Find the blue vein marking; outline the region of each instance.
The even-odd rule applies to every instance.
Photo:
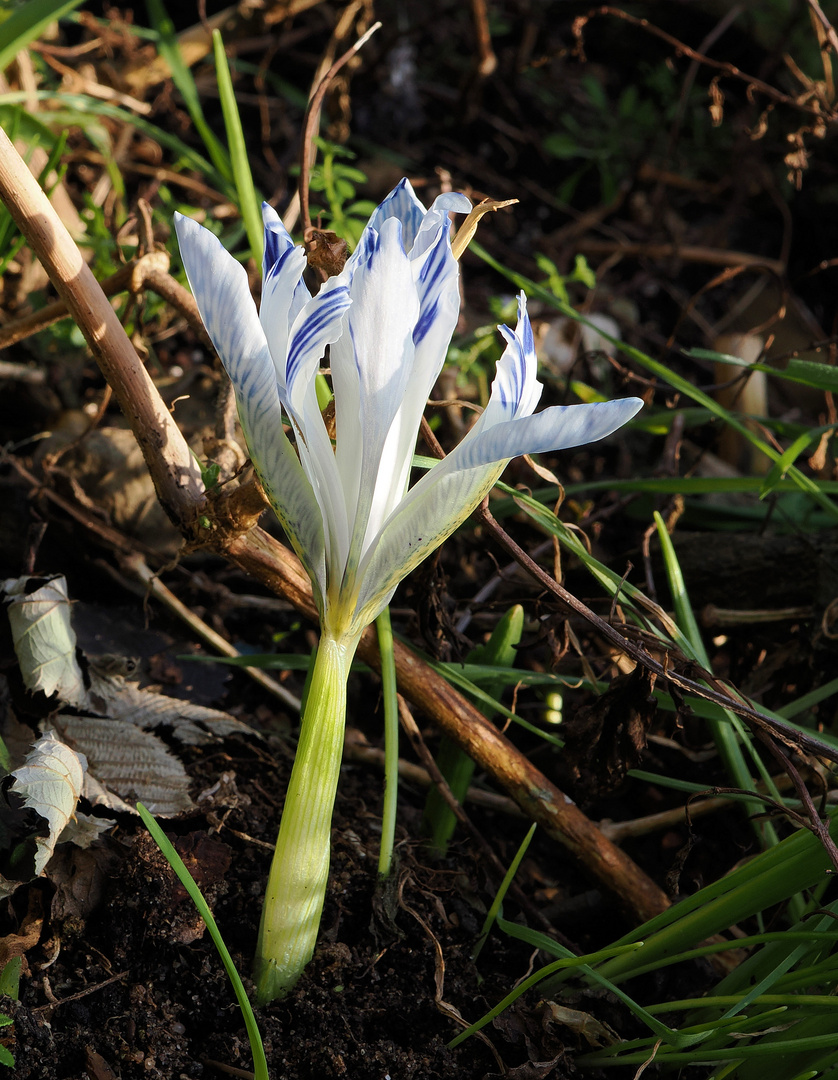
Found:
[[[295,336],[289,349],[286,365],[286,384],[290,387],[299,366],[304,358],[304,354],[311,349],[331,321],[349,306],[348,289],[344,286],[338,286],[320,304],[317,309],[307,320]]]
[[[268,265],[268,249],[266,245],[265,262],[265,283],[271,283],[278,276],[287,260],[295,249],[293,244],[288,244],[284,251],[272,255],[272,261]],[[268,230],[266,236],[270,234],[270,230]]]

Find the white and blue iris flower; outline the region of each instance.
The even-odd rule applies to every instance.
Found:
[[[532,330],[522,294],[515,331],[501,327],[507,346],[499,362],[488,405],[461,443],[412,487],[408,487],[415,443],[425,404],[440,373],[459,314],[459,272],[450,241],[450,212],[468,212],[471,203],[461,194],[443,194],[426,211],[405,179],[376,209],[342,272],[326,281],[313,297],[304,283],[305,251],[294,245],[274,210],[266,206],[262,300],[258,315],[244,269],[209,231],[178,214],[176,225],[184,265],[205,326],[234,386],[240,420],[254,465],[269,500],[311,578],[321,617],[321,634],[265,896],[254,970],[258,1002],[265,1003],[290,991],[313,953],[328,880],[331,817],[342,755],[349,666],[363,628],[383,611],[399,582],[462,523],[494,485],[511,457],[579,445],[603,438],[628,421],[642,405],[638,398],[534,411],[541,395]],[[335,407],[335,439],[333,444],[319,406],[315,381],[328,348]],[[296,449],[284,432],[283,417],[292,428]]]
[[[400,580],[442,542],[468,517],[499,477],[509,459],[521,454],[556,450],[600,440],[628,421],[643,404],[636,398],[534,411],[541,395],[532,330],[522,293],[516,330],[500,327],[508,346],[500,360],[487,407],[458,447],[408,490],[413,451],[424,406],[439,375],[459,313],[459,266],[451,251],[449,212],[468,213],[471,203],[462,194],[442,194],[427,211],[404,179],[373,213],[357,247],[338,276],[328,279],[314,297],[302,280],[306,262],[304,248],[294,245],[273,208],[264,205],[265,239],[261,309],[257,315],[244,270],[210,231],[177,214],[176,227],[186,272],[203,321],[235,389],[239,415],[253,464],[276,514],[311,577],[324,628],[334,635],[354,637],[383,610]],[[315,379],[329,346],[337,438],[331,441],[318,404]],[[297,453],[283,431],[283,411],[293,430]]]

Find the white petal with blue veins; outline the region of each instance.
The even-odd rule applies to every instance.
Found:
[[[312,488],[284,432],[275,370],[249,288],[246,272],[209,231],[181,215],[175,215],[175,226],[187,276],[204,324],[233,385],[240,419],[253,463],[270,500],[297,553],[306,566],[322,599],[325,589],[324,538],[321,512]]]

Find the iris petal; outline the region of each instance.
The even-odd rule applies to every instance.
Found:
[[[537,361],[531,324],[527,313],[525,295],[521,293],[518,299],[518,322],[514,332],[504,325],[498,328],[507,342],[507,347],[497,366],[497,373],[492,388],[490,400],[482,418],[483,424],[507,420],[527,415],[533,412],[540,399],[543,387],[537,378]]]
[[[187,277],[206,328],[235,390],[239,416],[253,463],[279,519],[312,578],[321,601],[325,594],[324,533],[320,508],[299,461],[283,431],[281,408],[274,365],[250,294],[246,272],[209,231],[180,215],[175,215],[175,225]]]
[[[339,567],[345,559],[348,548],[348,528],[341,484],[331,444],[317,401],[315,379],[327,345],[333,345],[345,331],[345,313],[352,303],[347,286],[340,278],[331,278],[301,310],[290,331],[286,357],[287,411],[296,431],[301,461],[321,506],[326,534],[326,552],[329,586],[334,587],[334,579],[340,577]]]
[[[302,279],[306,263],[305,251],[294,244],[275,211],[267,204],[263,204],[263,218],[265,229],[262,296],[259,317],[275,364],[281,399],[285,399],[286,387],[285,362],[290,328],[311,296]]]
[[[385,442],[403,403],[413,368],[413,330],[418,317],[419,307],[411,266],[402,244],[400,221],[389,217],[381,223],[381,231],[367,258],[355,266],[351,282],[352,307],[348,315],[348,335],[343,336],[332,356],[337,428],[337,455],[352,535],[349,570],[357,563],[367,534],[375,534],[383,521],[382,508],[390,504],[393,489],[402,474],[402,462],[385,453]],[[357,429],[353,416],[347,417],[345,405],[358,408]]]
[[[405,177],[379,205],[370,217],[368,228],[379,231],[384,221],[391,217],[400,221],[402,225],[402,237],[406,252],[410,250],[426,215],[425,208],[417,197],[409,181]]]
[[[370,548],[368,557],[361,569],[364,583],[358,598],[358,610],[364,620],[374,618],[379,596],[385,594],[461,525],[499,478],[509,459],[520,454],[567,448],[603,439],[628,421],[643,405],[640,399],[629,398],[601,403],[549,408],[538,414],[504,422],[479,430],[477,425],[455,449],[416,484],[392,514]]]

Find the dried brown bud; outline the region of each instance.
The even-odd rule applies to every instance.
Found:
[[[322,230],[312,226],[305,230],[304,239],[305,247],[309,266],[321,271],[325,277],[337,276],[343,270],[348,254],[348,247],[346,241],[341,238],[332,230]]]

